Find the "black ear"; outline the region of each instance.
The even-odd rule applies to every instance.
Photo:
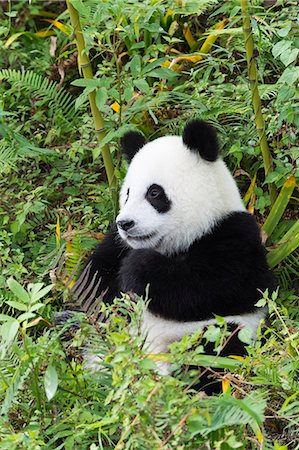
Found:
[[[216,130],[211,126],[205,122],[199,119],[195,119],[187,123],[184,129],[183,134],[183,142],[191,151],[198,152],[202,158],[206,160],[211,162],[216,160],[218,156],[219,152],[219,147]]]
[[[123,151],[125,155],[128,162],[130,162],[135,155],[146,143],[146,141],[144,137],[141,133],[134,131],[129,131],[121,138],[120,143]]]

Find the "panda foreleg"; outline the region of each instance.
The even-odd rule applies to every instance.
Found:
[[[140,296],[145,296],[146,288],[149,284],[149,297],[150,301],[148,307],[151,312],[167,319],[171,319],[181,321],[190,321],[198,319],[194,315],[194,309],[200,308],[201,298],[200,292],[196,284],[196,276],[194,273],[197,269],[190,263],[188,258],[182,261],[175,257],[171,258],[161,254],[154,250],[148,249],[133,250],[123,259],[119,274],[121,290],[124,292],[131,291]]]

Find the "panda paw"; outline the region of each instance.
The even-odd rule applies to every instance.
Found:
[[[132,291],[139,295],[143,295],[147,284],[151,284],[152,278],[152,274],[161,267],[162,260],[164,257],[156,251],[149,249],[137,249],[132,251],[123,259],[119,274],[121,286],[121,290],[125,292]]]
[[[165,257],[156,251],[151,249],[135,249],[130,252],[128,256],[124,260],[124,264],[126,264],[133,268],[137,273],[144,272],[150,272],[156,268],[157,264],[162,265]]]

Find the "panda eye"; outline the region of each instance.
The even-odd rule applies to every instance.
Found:
[[[170,210],[171,205],[171,201],[167,196],[162,186],[161,186],[157,184],[152,184],[148,189],[145,197],[152,206],[152,207],[156,209],[158,213],[165,213]]]
[[[161,193],[161,190],[159,188],[155,187],[150,187],[148,193],[148,197],[150,197],[152,199],[158,198]]]

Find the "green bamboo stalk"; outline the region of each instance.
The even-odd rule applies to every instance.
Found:
[[[285,210],[288,204],[296,184],[296,180],[293,174],[286,181],[283,186],[262,228],[266,234],[268,239],[272,233],[277,225]]]
[[[66,1],[75,37],[78,53],[79,66],[85,79],[93,79],[93,73],[89,57],[85,49],[85,42],[80,23],[79,15],[76,9],[71,4],[70,0]],[[96,94],[95,90],[88,95],[98,142],[101,142],[106,135],[102,116],[96,104]],[[116,179],[114,175],[114,167],[109,147],[107,144],[102,147],[102,155],[110,189],[112,194],[112,198],[115,199],[116,191]]]
[[[262,154],[264,167],[265,177],[272,170],[272,159],[266,136],[265,127],[265,123],[262,114],[261,107],[261,101],[258,88],[258,73],[255,60],[253,34],[250,17],[248,13],[248,4],[247,0],[241,0],[241,4],[243,17],[243,28],[247,61],[249,81],[252,95],[252,101],[255,118],[255,122],[259,138],[259,142]],[[277,191],[275,185],[272,183],[268,183],[271,203],[273,205],[277,196]]]

